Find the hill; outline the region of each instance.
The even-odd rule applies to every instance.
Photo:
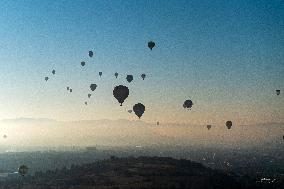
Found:
[[[217,170],[210,169],[198,163],[187,160],[181,160],[165,157],[140,157],[136,158],[132,157],[124,158],[111,157],[110,159],[96,162],[94,163],[77,166],[72,166],[69,168],[65,168],[58,170],[48,171],[44,173],[38,172],[33,176],[28,176],[21,178],[10,178],[4,182],[1,182],[0,187],[4,189],[20,188],[27,189],[64,189],[69,189],[73,188],[80,189],[104,189],[111,188],[109,189],[119,188],[123,189],[130,188],[180,188],[203,189],[219,189],[228,188],[232,189],[243,188],[256,188],[256,187],[253,181],[248,179],[234,177]]]

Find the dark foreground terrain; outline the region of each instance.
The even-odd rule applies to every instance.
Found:
[[[8,178],[0,182],[0,189],[16,189],[18,188],[25,189],[88,189],[127,188],[179,188],[202,189],[221,189],[225,188],[230,189],[237,189],[242,188],[246,189],[261,188],[283,188],[284,184],[283,180],[278,181],[268,185],[262,183],[258,183],[247,177],[239,177],[226,174],[222,172],[205,167],[199,163],[197,163],[187,160],[177,160],[172,158],[160,157],[141,157],[135,158],[133,157],[123,158],[112,157],[107,160],[98,161],[94,163],[75,166],[75,164],[69,168],[58,169],[53,171],[42,172],[38,172],[33,176],[29,176],[29,175],[22,177],[17,176]]]

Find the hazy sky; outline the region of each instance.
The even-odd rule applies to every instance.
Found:
[[[276,96],[275,89],[280,89],[284,92],[284,3],[280,0],[269,1],[265,0],[253,1],[234,0],[212,1],[189,0],[169,1],[115,0],[111,1],[49,0],[0,0],[0,119],[20,117],[41,117],[62,120],[101,119],[138,119],[135,115],[127,112],[136,102],[142,102],[147,108],[141,120],[152,122],[181,122],[199,124],[215,123],[221,124],[230,119],[237,124],[245,124],[261,122],[284,122],[284,105],[283,94]],[[112,95],[113,87],[119,84],[127,85],[130,90],[130,95],[121,108]],[[185,99],[192,99],[194,105],[191,111],[184,110],[182,106]],[[99,86],[91,98],[87,99],[90,83],[95,83]],[[149,40],[156,41],[156,47],[151,51],[146,47]],[[129,84],[125,81],[126,74],[134,74],[134,81]],[[95,54],[93,58],[88,57],[88,50],[93,50]],[[144,81],[140,78],[141,73],[146,73],[147,77]],[[73,88],[73,93],[67,93],[66,86]],[[80,61],[86,61],[86,66],[81,68]],[[116,71],[120,74],[117,80],[113,75]],[[103,76],[99,79],[98,71],[103,71]],[[45,76],[51,77],[48,82],[43,81]],[[52,69],[56,69],[56,76],[51,75]],[[89,105],[85,106],[84,101],[88,101]]]

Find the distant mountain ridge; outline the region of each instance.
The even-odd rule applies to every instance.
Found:
[[[199,146],[218,146],[224,148],[246,147],[254,146],[258,147],[263,146],[277,147],[283,143],[284,124],[279,123],[275,124],[263,124],[244,126],[234,125],[230,130],[224,125],[213,125],[209,131],[205,125],[177,124],[170,124],[162,123],[158,125],[155,123],[149,123],[139,120],[127,120],[123,119],[115,120],[110,120],[106,119],[100,120],[57,121],[56,120],[41,118],[18,118],[16,119],[8,119],[0,121],[2,132],[8,136],[5,141],[15,145],[43,146],[76,145],[86,146],[93,145],[122,146],[139,146],[166,145]]]
[[[30,122],[57,122],[57,120],[46,118],[34,118],[18,117],[20,118],[4,119],[0,120],[1,122],[6,123],[14,123],[12,122],[18,123],[23,122],[27,123]]]
[[[135,120],[119,119],[115,120],[109,119],[87,120],[79,120],[65,121],[61,121],[53,119],[47,118],[34,118],[24,117],[20,117],[18,118],[2,119],[0,122],[5,123],[22,123],[20,122],[29,123],[37,123],[50,122],[69,123],[85,123],[89,124],[94,123],[110,123],[129,124],[137,124],[152,125],[156,125],[156,123],[145,122],[141,120]],[[243,127],[250,126],[283,126],[284,124],[284,123],[272,122],[267,122],[267,123],[247,124],[236,125],[239,126]],[[199,126],[201,127],[205,125],[202,125],[186,123],[172,123],[168,122],[170,123],[161,123],[160,126],[169,126],[176,127]]]

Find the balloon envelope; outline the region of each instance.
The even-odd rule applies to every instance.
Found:
[[[151,41],[148,42],[148,47],[152,50],[155,46],[155,42]]]
[[[129,90],[126,86],[120,85],[118,86],[116,86],[113,91],[113,96],[117,99],[120,104],[121,107],[122,105],[122,104],[126,98],[127,98],[129,94]]]
[[[55,70],[52,70],[52,74],[55,74]]]
[[[68,90],[71,88],[67,87],[67,91]]]
[[[87,105],[87,102],[85,102],[85,105]]]
[[[49,77],[45,77],[45,81],[48,81]]]
[[[117,72],[114,74],[116,78],[118,77],[118,73]]]
[[[89,51],[89,57],[93,57],[93,51]]]
[[[91,96],[91,94],[88,94],[88,98],[92,97]]]
[[[227,120],[226,125],[228,129],[231,129],[232,125],[232,121],[228,121]]]
[[[102,76],[102,72],[99,72],[99,76],[101,77]]]
[[[184,108],[188,108],[191,109],[193,104],[194,103],[190,100],[186,100],[183,105]]]
[[[147,74],[142,74],[141,76],[143,80],[145,79],[146,75]]]
[[[28,167],[26,165],[22,165],[18,168],[18,172],[23,176],[26,175],[28,171]]]
[[[276,90],[276,94],[279,95],[280,95],[280,90]]]
[[[207,125],[207,129],[210,130],[212,126],[211,125]]]
[[[3,135],[3,138],[6,139],[7,137],[7,135]]]
[[[68,90],[71,92],[72,92],[72,89]]]
[[[97,87],[97,85],[95,84],[91,84],[90,87],[90,88],[93,92]]]
[[[133,106],[133,110],[135,113],[139,118],[140,119],[143,114],[145,110],[145,106],[141,103],[138,103]]]
[[[129,113],[132,113],[132,110],[128,110]]]
[[[81,66],[85,66],[85,62],[83,60],[81,63]]]
[[[133,79],[133,75],[127,75],[126,80],[130,83]]]

